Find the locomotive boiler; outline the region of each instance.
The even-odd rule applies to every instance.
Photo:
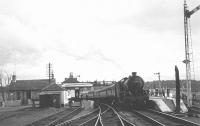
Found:
[[[148,99],[148,93],[147,91],[143,89],[144,85],[144,81],[141,77],[136,75],[136,72],[132,72],[132,75],[128,77],[126,77],[115,83],[111,85],[104,88],[88,92],[89,93],[84,93],[79,96],[81,97],[79,98],[92,100],[100,102],[111,102],[109,103],[125,106],[129,106],[133,107],[144,106],[146,103]]]

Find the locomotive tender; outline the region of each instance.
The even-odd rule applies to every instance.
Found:
[[[149,98],[148,93],[147,91],[143,89],[144,85],[144,83],[143,79],[139,76],[136,75],[136,72],[132,72],[132,76],[126,77],[115,83],[110,86],[100,89],[81,94],[80,97],[81,99],[85,99],[92,100],[100,102],[107,102],[114,103],[119,105],[132,106],[130,107],[137,106],[144,106],[148,100]]]

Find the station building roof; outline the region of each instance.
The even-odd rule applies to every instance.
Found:
[[[45,87],[51,84],[49,84],[49,79],[35,79],[33,80],[16,80],[16,81],[11,83],[9,86],[9,90],[12,91],[19,91],[34,90],[41,90]],[[52,84],[55,83],[55,79],[52,79],[50,83]]]
[[[61,86],[57,84],[52,84],[48,85],[41,90],[43,91],[64,91],[65,89]]]
[[[65,80],[61,83],[78,83],[78,82],[77,78],[76,78],[70,77],[72,78],[65,78]]]
[[[64,88],[59,85],[54,83],[55,84],[52,84],[48,85],[41,90],[40,95],[44,95],[53,94],[59,94],[65,90]]]
[[[94,85],[90,83],[64,83],[63,82],[62,87],[66,88],[70,88],[83,87],[92,87]]]

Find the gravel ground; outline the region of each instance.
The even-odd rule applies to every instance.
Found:
[[[88,110],[83,110],[78,114],[72,118],[72,120],[87,114],[95,110],[93,109],[86,109]]]
[[[44,109],[39,108],[35,108],[35,109],[29,106],[17,106],[15,107],[11,107],[1,108],[0,111],[0,126],[22,126],[30,123],[40,119],[51,115],[55,113],[63,110],[70,107],[60,108],[42,108]],[[85,108],[82,112],[75,116],[74,118],[81,116],[92,111],[93,111],[92,106],[90,101],[84,101],[83,104]]]
[[[150,126],[148,122],[147,122],[143,119],[140,117],[139,117],[132,112],[123,111],[119,112],[124,115],[128,120],[138,126],[146,126],[146,125]]]
[[[197,114],[196,117],[182,117],[185,119],[196,123],[200,125],[200,114]],[[198,107],[200,107],[200,103],[195,103],[194,101],[194,105]]]
[[[0,107],[0,114],[3,112],[14,111],[26,108],[30,108],[32,106],[30,105],[25,105],[27,106],[22,106],[8,107]]]
[[[93,111],[94,111],[95,108],[93,108],[93,102],[92,101],[84,100],[82,103],[82,107],[84,108],[80,113],[72,118],[73,119],[77,118]]]
[[[120,112],[122,113],[133,123],[139,126],[143,126],[150,125],[146,122],[141,118],[131,112],[124,111]],[[200,115],[199,114],[199,117],[179,117],[193,122],[194,122],[200,125],[200,117],[199,119]]]
[[[0,126],[22,126],[28,124],[32,122],[40,119],[46,117],[55,113],[63,110],[67,108],[45,108],[41,109],[37,108],[33,109],[35,108],[31,108],[29,109],[27,111],[27,109],[23,112],[17,113],[13,116],[12,117],[1,120],[0,121]],[[2,115],[4,114],[2,113],[1,113]]]
[[[83,109],[81,112],[72,118],[73,119],[80,117],[93,111],[95,110],[93,109]]]
[[[198,117],[182,117],[182,118],[196,123],[200,125],[200,118]]]

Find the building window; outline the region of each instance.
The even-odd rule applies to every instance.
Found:
[[[27,91],[27,99],[31,99],[31,91]]]
[[[16,95],[16,99],[19,100],[20,100],[20,92],[17,92]]]

